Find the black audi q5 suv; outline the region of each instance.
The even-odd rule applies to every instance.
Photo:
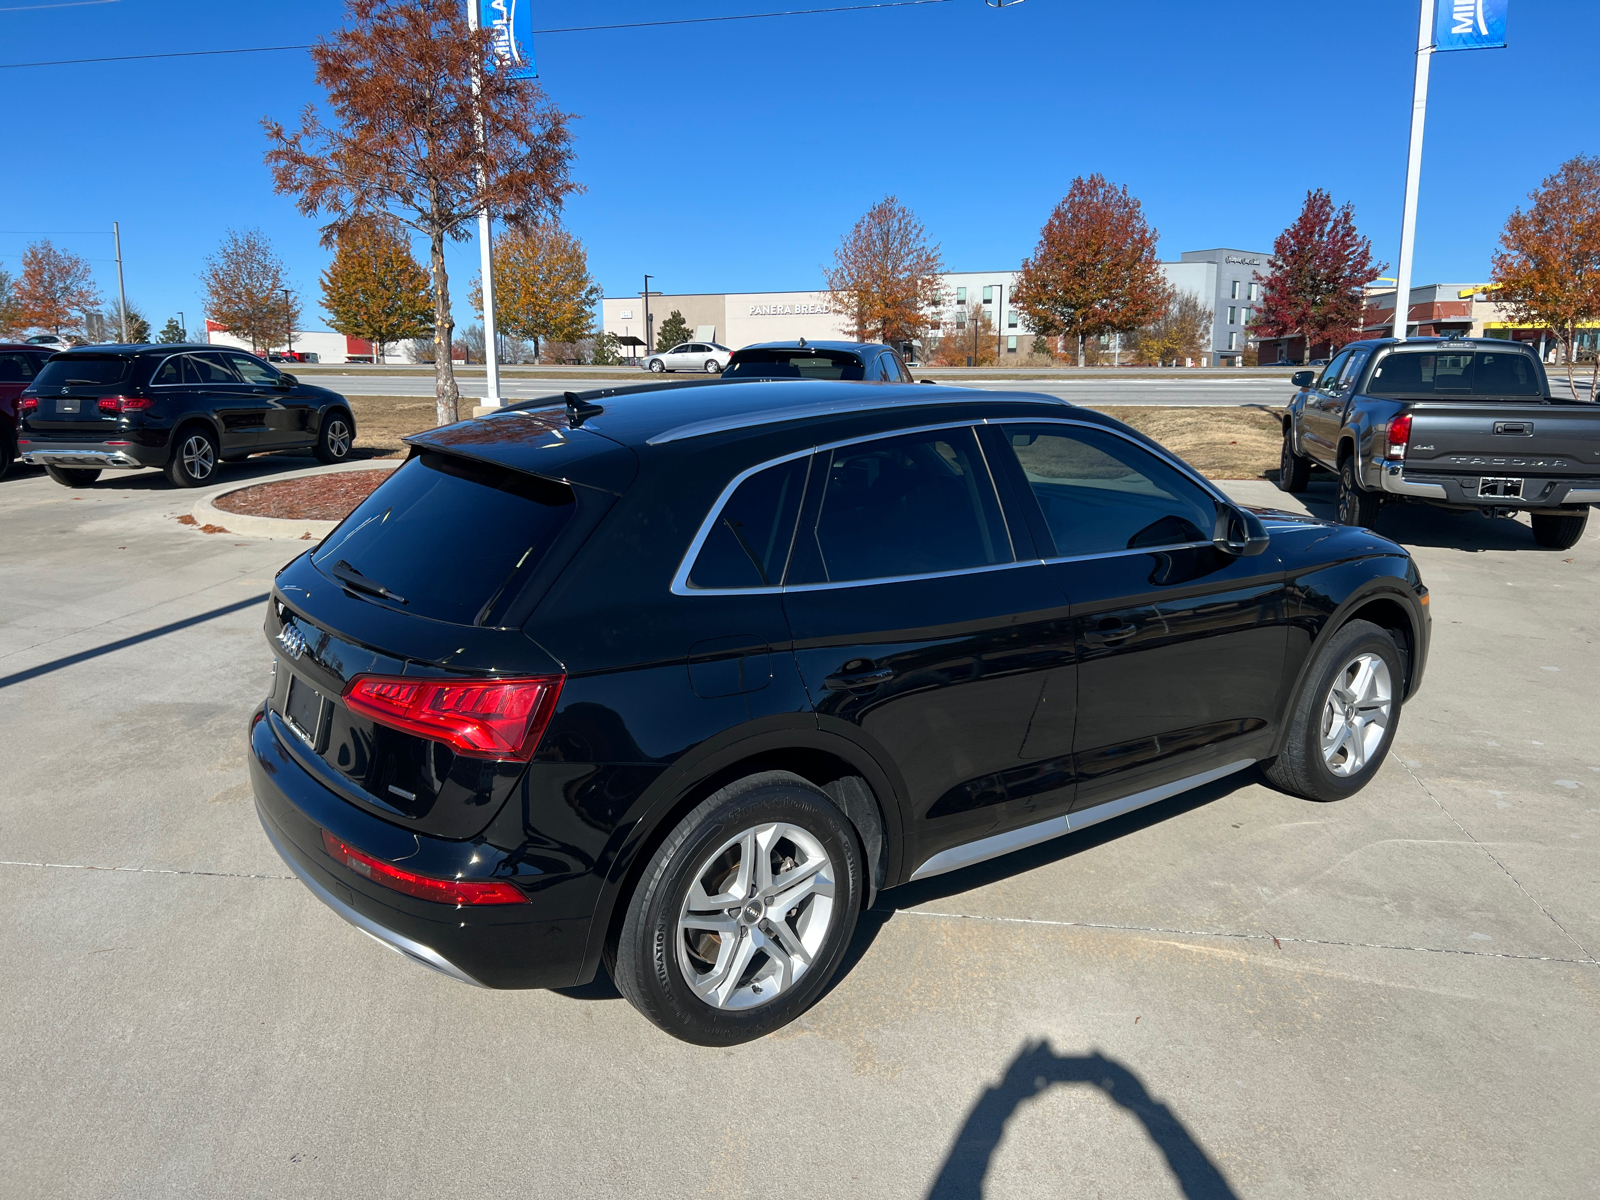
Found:
[[[410,438],[410,458],[320,545],[281,570],[264,627],[276,658],[270,694],[251,719],[249,760],[261,820],[276,849],[320,900],[379,941],[461,982],[501,989],[583,985],[605,964],[620,991],[663,1030],[697,1044],[731,1044],[765,1034],[807,1010],[839,969],[859,913],[881,890],[1003,855],[1255,766],[1287,793],[1332,801],[1361,789],[1389,751],[1404,700],[1418,689],[1429,640],[1428,593],[1405,549],[1369,531],[1238,506],[1152,441],[1109,418],[1048,397],[896,383],[737,379],[616,389],[529,403]]]

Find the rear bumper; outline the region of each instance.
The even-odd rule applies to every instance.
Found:
[[[361,931],[413,961],[463,983],[492,988],[546,988],[577,984],[589,930],[590,914],[573,917],[550,911],[564,902],[534,888],[527,904],[461,907],[416,898],[385,888],[335,862],[322,846],[322,829],[389,862],[421,855],[429,838],[396,827],[353,806],[327,789],[296,762],[280,742],[275,717],[257,710],[250,729],[248,760],[260,821],[275,849],[313,895]]]
[[[1402,460],[1374,458],[1373,465],[1378,475],[1380,488],[1386,493],[1468,508],[1514,508],[1540,510],[1600,503],[1600,481],[1528,477],[1523,482],[1524,496],[1479,496],[1478,489],[1480,478],[1491,477],[1487,472],[1480,475],[1456,476],[1406,474]],[[1505,468],[1505,475],[1514,477],[1515,468]]]
[[[35,434],[19,440],[18,453],[23,462],[32,465],[75,468],[134,469],[165,466],[167,458],[166,450],[123,442],[114,443],[94,442],[73,442],[39,438]]]

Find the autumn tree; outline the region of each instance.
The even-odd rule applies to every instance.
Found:
[[[0,340],[19,336],[24,327],[22,319],[22,309],[13,278],[4,268],[0,266]]]
[[[392,226],[378,222],[351,223],[337,233],[335,259],[320,277],[324,310],[329,314],[331,327],[342,334],[371,341],[379,354],[384,343],[431,335],[434,316],[432,292],[428,274],[416,261],[407,240]]]
[[[125,306],[126,324],[126,334],[122,328],[122,312],[115,311],[107,316],[106,323],[108,331],[115,330],[116,339],[132,344],[150,343],[152,330],[150,322],[142,310],[133,301],[128,301]]]
[[[833,266],[823,271],[834,305],[847,314],[857,340],[893,343],[919,338],[931,323],[931,314],[940,299],[943,266],[938,245],[928,246],[924,228],[910,210],[891,195],[872,207],[835,249]]]
[[[1516,209],[1507,220],[1493,262],[1493,280],[1500,285],[1498,299],[1508,307],[1514,321],[1549,329],[1563,348],[1569,385],[1575,389],[1573,366],[1577,355],[1580,328],[1600,320],[1600,157],[1579,155],[1567,160],[1532,193],[1530,210]],[[1597,345],[1589,393],[1600,396],[1600,349]]]
[[[1146,223],[1139,201],[1098,174],[1076,178],[1043,227],[1034,254],[1023,262],[1011,297],[1039,334],[1076,339],[1079,365],[1083,364],[1083,339],[1104,334],[1129,333],[1156,320],[1167,308],[1171,293],[1156,259],[1157,232]]]
[[[21,326],[44,329],[59,336],[64,332],[82,333],[84,312],[98,307],[101,301],[100,293],[93,283],[90,266],[83,258],[55,247],[47,238],[29,245],[22,255],[22,273],[15,287]]]
[[[1358,337],[1363,320],[1363,287],[1388,268],[1388,263],[1374,263],[1370,240],[1358,234],[1350,202],[1336,209],[1328,192],[1318,189],[1309,191],[1299,217],[1276,238],[1267,276],[1256,275],[1263,285],[1262,301],[1248,329],[1254,338],[1304,336],[1304,361],[1309,362],[1314,341],[1335,348]]]
[[[428,242],[433,283],[436,399],[439,422],[457,421],[459,396],[449,353],[454,327],[445,257],[446,241],[468,239],[482,210],[489,210],[515,229],[552,217],[578,185],[569,179],[572,150],[568,116],[547,103],[538,82],[491,69],[494,30],[469,31],[459,0],[346,0],[346,26],[311,50],[317,82],[324,88],[336,122],[332,127],[308,104],[294,134],[269,118],[263,125],[273,146],[266,157],[279,193],[296,195],[298,208],[306,216],[327,215],[323,244],[332,246],[345,226],[385,216],[417,231]]]
[[[539,359],[541,343],[575,343],[590,336],[593,309],[603,293],[589,273],[586,252],[581,242],[559,224],[551,223],[508,230],[494,244],[495,323],[498,330],[532,342],[535,361]],[[481,315],[483,307],[481,281],[474,282],[470,297],[475,311]]]
[[[208,258],[200,278],[203,285],[206,316],[217,325],[249,340],[253,349],[260,350],[285,340],[289,329],[299,321],[300,312],[290,293],[286,293],[288,282],[287,270],[259,229],[241,233],[230,228],[217,252]]]
[[[1168,362],[1202,357],[1211,346],[1215,315],[1214,309],[1192,293],[1176,292],[1164,313],[1153,322],[1139,329],[1135,334],[1132,349],[1137,361],[1161,366]]]
[[[940,327],[940,336],[929,357],[936,365],[953,367],[972,366],[992,366],[999,358],[995,325],[982,305],[973,305],[970,311],[961,314],[966,318],[958,323],[953,319],[945,321]]]
[[[691,339],[692,331],[680,310],[673,309],[667,318],[662,321],[656,331],[655,348],[656,352],[665,352]]]

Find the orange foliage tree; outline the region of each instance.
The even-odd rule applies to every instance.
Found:
[[[544,342],[567,346],[590,336],[594,306],[603,292],[589,274],[586,252],[580,240],[561,226],[553,223],[510,231],[496,240],[494,248],[495,316],[497,328],[510,335],[532,341],[536,359]],[[472,287],[471,301],[476,312],[483,313],[481,281]]]
[[[375,362],[385,344],[432,335],[433,305],[429,274],[416,262],[406,238],[384,223],[350,224],[338,233],[335,259],[321,276],[323,306],[335,331],[373,342]]]
[[[82,332],[84,311],[98,308],[101,301],[100,293],[93,283],[88,261],[70,252],[56,248],[47,238],[29,245],[22,255],[22,273],[15,287],[17,323],[24,327],[44,329],[57,335]]]
[[[287,343],[288,334],[301,315],[288,288],[287,270],[259,229],[240,232],[229,229],[217,252],[208,258],[200,278],[204,288],[204,301],[207,318],[223,328],[247,338],[255,351],[267,349],[281,341]]]
[[[1498,297],[1508,306],[1515,321],[1549,328],[1564,349],[1569,385],[1575,387],[1573,372],[1581,327],[1600,322],[1600,157],[1579,155],[1567,161],[1528,196],[1532,203],[1527,213],[1518,207],[1507,220],[1493,263],[1493,280],[1502,286]],[[1594,396],[1600,380],[1600,347],[1596,346],[1589,392]]]
[[[999,359],[995,325],[982,306],[974,304],[964,315],[965,319],[958,324],[952,316],[940,326],[940,335],[929,360],[940,366],[959,367],[966,366],[970,357],[974,366],[993,366]]]
[[[572,150],[568,116],[547,103],[537,82],[492,69],[493,29],[469,30],[459,0],[346,0],[347,26],[312,49],[316,80],[326,90],[338,127],[327,126],[312,105],[303,112],[299,130],[290,135],[278,121],[263,121],[272,148],[266,156],[278,192],[298,196],[297,206],[305,216],[328,215],[323,244],[332,246],[344,225],[380,214],[413,228],[429,242],[433,287],[437,419],[443,424],[457,421],[459,395],[448,352],[454,328],[444,251],[447,240],[466,240],[486,208],[515,228],[553,216],[578,185],[569,178]]]
[[[1156,258],[1157,232],[1146,223],[1139,201],[1098,174],[1076,178],[1045,224],[1032,257],[1024,260],[1013,290],[1013,303],[1026,314],[1037,334],[1076,339],[1079,365],[1083,364],[1083,339],[1104,334],[1129,333],[1158,319],[1168,309],[1172,294]]]
[[[1256,337],[1304,336],[1304,360],[1309,363],[1313,343],[1329,343],[1329,353],[1360,335],[1364,306],[1363,287],[1388,268],[1388,263],[1374,263],[1370,241],[1357,231],[1350,202],[1336,209],[1326,190],[1309,190],[1300,215],[1275,240],[1269,273],[1263,278],[1262,304],[1248,329]]]
[[[911,211],[892,195],[872,207],[842,239],[834,254],[834,266],[824,268],[824,276],[835,305],[847,313],[857,340],[891,343],[919,338],[930,325],[930,312],[940,299],[940,276],[944,270],[938,245],[928,246],[924,228]]]

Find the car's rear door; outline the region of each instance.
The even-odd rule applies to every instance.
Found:
[[[1071,679],[1058,681],[1055,751],[1022,757],[1030,723],[1053,669],[1070,668],[1072,650],[1066,606],[1047,569],[1027,549],[1019,555],[1000,509],[990,472],[971,427],[957,426],[854,441],[817,452],[783,595],[800,672],[822,722],[846,725],[897,777],[911,811],[909,861],[925,873],[963,864],[959,849],[985,836],[1009,799],[1070,805]]]
[[[220,350],[189,353],[186,362],[186,383],[193,387],[196,405],[213,415],[221,430],[223,454],[247,453],[261,447],[267,431],[266,423],[269,401],[263,390],[249,385],[239,376]]]
[[[1287,599],[1280,557],[1271,549],[1252,557],[1233,557],[1212,545],[1218,502],[1205,488],[1145,446],[1104,427],[1055,421],[1004,423],[1001,427],[1055,547],[1048,566],[1071,605],[1077,640],[1077,717],[1074,744],[1078,811],[1177,781],[1186,781],[1260,757],[1280,719]]]

